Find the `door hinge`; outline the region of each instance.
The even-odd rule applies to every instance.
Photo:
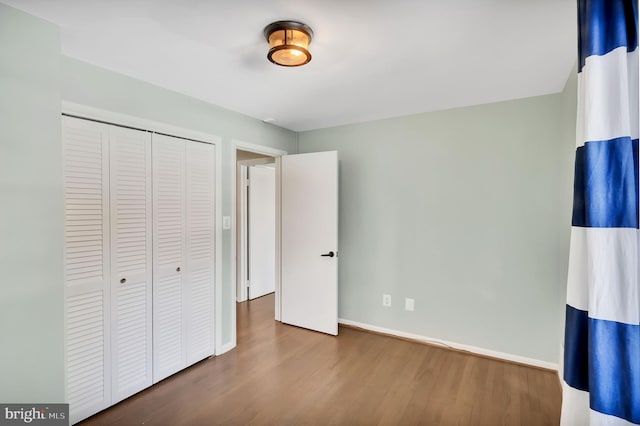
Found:
[[[250,183],[250,180],[248,179],[246,179],[244,183],[245,188],[246,187],[249,187]]]
[[[248,279],[246,282],[246,287],[249,288],[250,286],[250,282]]]

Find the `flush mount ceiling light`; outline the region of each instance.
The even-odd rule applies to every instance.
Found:
[[[277,21],[266,26],[264,30],[264,35],[269,44],[269,51],[267,57],[272,63],[283,66],[290,67],[301,66],[311,61],[312,57],[308,49],[313,36],[313,32],[310,27],[302,23],[295,21]]]

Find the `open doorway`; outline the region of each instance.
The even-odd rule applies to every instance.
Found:
[[[236,161],[239,173],[239,188],[237,200],[237,239],[238,243],[237,298],[238,302],[250,300],[275,292],[276,273],[275,268],[276,231],[275,227],[276,219],[276,171],[274,158],[261,158],[256,159]]]
[[[338,328],[337,307],[338,286],[337,262],[338,252],[338,161],[337,151],[320,152],[289,155],[285,152],[265,147],[234,141],[232,155],[236,170],[232,173],[233,179],[231,228],[232,278],[232,324],[236,324],[236,309],[250,307],[251,290],[247,291],[247,280],[251,286],[250,253],[247,249],[246,238],[250,225],[242,219],[245,209],[247,192],[243,177],[249,176],[249,187],[251,186],[250,171],[243,172],[243,167],[269,168],[266,164],[275,162],[275,203],[276,207],[274,224],[275,238],[275,264],[273,269],[269,269],[264,274],[275,275],[275,291],[273,295],[260,299],[274,301],[274,320],[336,336]],[[236,344],[236,329],[232,327],[232,343]]]
[[[276,253],[279,242],[277,216],[279,212],[277,205],[278,193],[277,189],[278,175],[276,162],[285,152],[243,143],[236,143],[234,151],[236,160],[235,183],[234,247],[235,261],[235,303],[243,303],[275,292],[274,318],[279,320],[278,297],[279,292],[277,287],[279,270]]]

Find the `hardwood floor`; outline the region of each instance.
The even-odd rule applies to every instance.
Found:
[[[559,425],[561,394],[556,373],[342,327],[338,338],[278,323],[273,320],[273,294],[256,300],[238,305],[238,347],[224,355],[204,361],[156,385],[85,421],[82,425],[220,425],[304,425],[308,424],[355,425]]]

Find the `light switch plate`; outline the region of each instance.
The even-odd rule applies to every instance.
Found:
[[[405,310],[410,311],[414,311],[415,306],[415,302],[414,299],[410,298],[405,298]]]
[[[383,303],[382,301],[383,306],[388,307],[392,306],[391,305],[391,295],[387,294],[383,294]]]

